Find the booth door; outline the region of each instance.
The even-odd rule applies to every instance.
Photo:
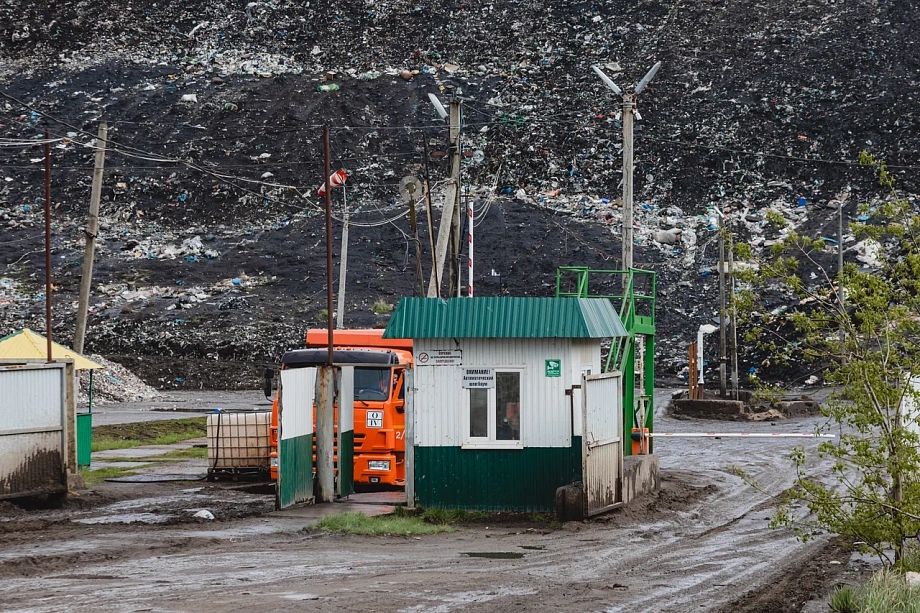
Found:
[[[622,433],[622,393],[620,372],[595,375],[584,375],[583,380],[583,465],[583,479],[586,502],[586,512],[589,517],[617,506],[622,500],[621,486],[623,460]]]

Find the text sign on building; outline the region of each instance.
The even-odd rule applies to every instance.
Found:
[[[557,359],[546,359],[545,362],[545,377],[561,377],[561,360]]]
[[[458,365],[462,364],[462,350],[431,350],[426,352],[419,352],[415,357],[415,364],[419,366],[437,366]]]
[[[466,389],[491,389],[495,388],[495,370],[490,368],[468,368],[463,370],[462,387]]]

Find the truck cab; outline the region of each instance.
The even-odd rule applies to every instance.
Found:
[[[405,486],[405,410],[404,371],[412,362],[411,340],[395,339],[382,339],[383,330],[335,330],[334,335],[333,360],[336,365],[354,366],[354,396],[352,400],[354,415],[354,482],[360,484],[386,484],[396,486]],[[307,336],[307,348],[286,352],[282,358],[282,369],[326,365],[328,357],[327,330],[309,330]],[[271,448],[271,476],[277,480],[278,437],[278,394],[273,403],[270,436]]]

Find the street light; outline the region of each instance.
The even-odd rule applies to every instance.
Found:
[[[633,114],[638,114],[635,108],[637,95],[643,91],[661,67],[661,62],[657,62],[639,82],[632,93],[625,93],[596,65],[592,66],[593,70],[610,89],[617,95],[622,97],[623,155],[623,241],[622,247],[623,269],[627,271],[633,267]],[[628,275],[624,275],[624,285],[628,282]]]

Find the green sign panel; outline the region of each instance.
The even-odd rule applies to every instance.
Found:
[[[546,359],[545,362],[545,377],[561,377],[561,359]]]

